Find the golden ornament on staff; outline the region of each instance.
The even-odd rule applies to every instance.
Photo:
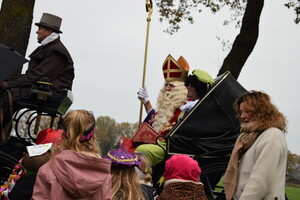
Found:
[[[146,39],[145,48],[144,60],[143,77],[142,82],[142,86],[143,88],[145,83],[146,69],[147,60],[148,46],[149,33],[151,17],[153,11],[152,8],[152,0],[146,0],[146,12],[148,12],[147,21]],[[141,101],[140,105],[140,109],[139,122],[139,126],[141,125],[142,117],[143,104]]]

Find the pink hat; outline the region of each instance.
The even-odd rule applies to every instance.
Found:
[[[63,130],[58,129],[54,130],[52,128],[48,128],[39,132],[36,139],[36,143],[38,146],[38,144],[55,143],[60,142],[62,139]]]
[[[166,161],[165,168],[164,176],[166,180],[173,179],[189,180],[191,181],[198,182],[200,177],[201,171],[200,167],[198,166],[198,162],[196,161],[192,158],[186,155],[182,154],[177,154],[179,155],[174,155],[169,159]]]
[[[140,157],[135,154],[130,152],[123,148],[120,148],[111,150],[104,156],[102,157],[111,160],[114,165],[117,165],[125,167],[132,167],[139,166],[141,165],[141,161]]]

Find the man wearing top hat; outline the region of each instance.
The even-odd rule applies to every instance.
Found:
[[[61,41],[59,34],[63,32],[60,29],[62,19],[58,16],[47,13],[43,13],[40,22],[34,24],[39,27],[36,32],[38,41],[41,45],[36,49],[29,55],[30,59],[28,69],[25,74],[18,78],[13,80],[2,82],[1,86],[5,89],[17,88],[21,87],[24,83],[35,83],[43,77],[49,78],[51,83],[53,84],[54,92],[58,93],[63,89],[67,89],[71,90],[74,77],[74,72],[73,61],[68,51]]]
[[[74,70],[73,61],[67,49],[60,40],[60,33],[63,33],[60,29],[62,19],[55,15],[47,13],[43,13],[39,23],[34,24],[39,27],[36,32],[38,41],[41,45],[37,48],[29,55],[30,59],[27,72],[26,73],[15,79],[7,81],[0,83],[1,89],[8,89],[12,92],[13,96],[14,103],[14,107],[13,112],[17,109],[18,104],[16,102],[19,98],[19,89],[23,84],[30,83],[35,83],[46,76],[53,85],[53,94],[55,95],[59,93],[62,89],[66,89],[71,90],[74,77]],[[9,120],[8,113],[9,113],[8,109],[7,100],[4,99],[4,117],[3,122],[4,128]]]

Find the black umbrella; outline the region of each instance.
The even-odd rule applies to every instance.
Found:
[[[19,68],[22,67],[24,63],[28,62],[29,61],[22,56],[22,55],[10,48],[1,44],[0,45],[0,83],[4,80],[12,73]]]

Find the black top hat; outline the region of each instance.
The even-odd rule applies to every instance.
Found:
[[[47,13],[43,13],[43,14],[39,23],[35,23],[36,26],[41,26],[49,28],[56,32],[61,33],[63,32],[61,30],[60,32],[61,21],[62,23],[62,18],[59,17],[55,15]]]

